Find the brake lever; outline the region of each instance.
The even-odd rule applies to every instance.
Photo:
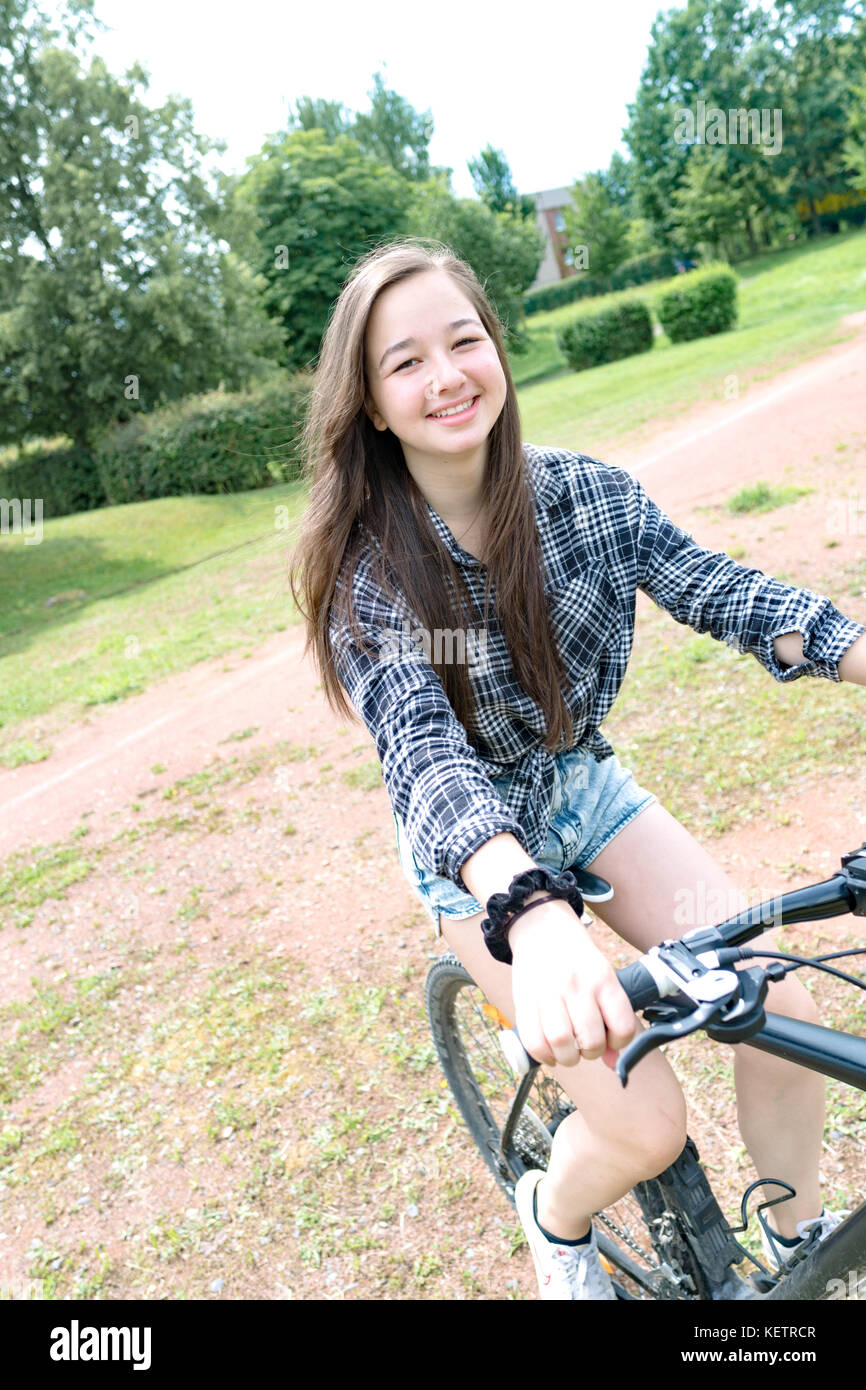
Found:
[[[728,996],[705,1002],[686,1016],[675,1021],[654,1023],[621,1051],[616,1062],[616,1072],[624,1089],[627,1085],[629,1073],[646,1054],[668,1042],[679,1039],[703,1027],[715,1016],[722,1013],[728,1002]]]

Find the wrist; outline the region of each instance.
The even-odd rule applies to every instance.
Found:
[[[579,922],[583,912],[583,900],[573,875],[568,871],[557,875],[547,868],[536,865],[530,869],[514,875],[507,891],[493,894],[487,902],[488,917],[480,924],[486,946],[494,959],[507,964],[512,964],[512,954],[509,942],[510,931],[515,920],[522,921],[527,914],[541,915],[545,907],[553,907],[555,900],[563,901],[569,912],[569,920],[573,925],[575,916]]]
[[[569,933],[577,933],[577,940],[590,945],[590,940],[580,916],[564,898],[546,902],[545,907],[536,908],[532,913],[520,917],[508,930],[508,943],[514,956],[518,951],[519,947],[530,938],[539,940],[553,928],[559,930],[563,927],[567,927]]]

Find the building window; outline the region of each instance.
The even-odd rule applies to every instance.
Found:
[[[562,212],[555,212],[554,217],[554,225],[557,232],[565,232],[565,219]]]

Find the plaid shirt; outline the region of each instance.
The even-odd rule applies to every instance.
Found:
[[[622,685],[633,641],[637,588],[679,621],[753,655],[780,682],[814,674],[838,681],[837,661],[866,627],[843,617],[826,597],[785,584],[700,545],[655,506],[633,475],[576,452],[524,445],[542,552],[550,624],[571,679],[565,692],[575,728],[571,747],[587,749],[600,761],[614,752],[599,730]],[[541,710],[517,682],[496,617],[467,638],[464,653],[476,705],[476,724],[471,743],[444,693],[410,609],[387,598],[371,575],[369,538],[356,571],[353,594],[356,614],[378,657],[363,653],[332,615],[330,629],[337,676],[375,741],[388,794],[420,865],[469,892],[459,873],[466,859],[496,834],[510,831],[533,859],[541,855],[546,839],[555,774],[552,754],[542,746],[546,730]],[[475,611],[483,622],[484,575],[428,502],[431,520],[466,581]],[[791,630],[803,633],[805,662],[791,668],[779,665],[772,639]],[[491,785],[491,777],[511,779],[504,797]]]

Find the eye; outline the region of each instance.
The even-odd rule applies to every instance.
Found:
[[[467,337],[460,340],[454,346],[459,347],[465,344],[473,344],[482,340],[474,337]],[[400,372],[405,367],[409,366],[414,362],[420,360],[416,358],[406,360],[395,368],[395,372]]]

